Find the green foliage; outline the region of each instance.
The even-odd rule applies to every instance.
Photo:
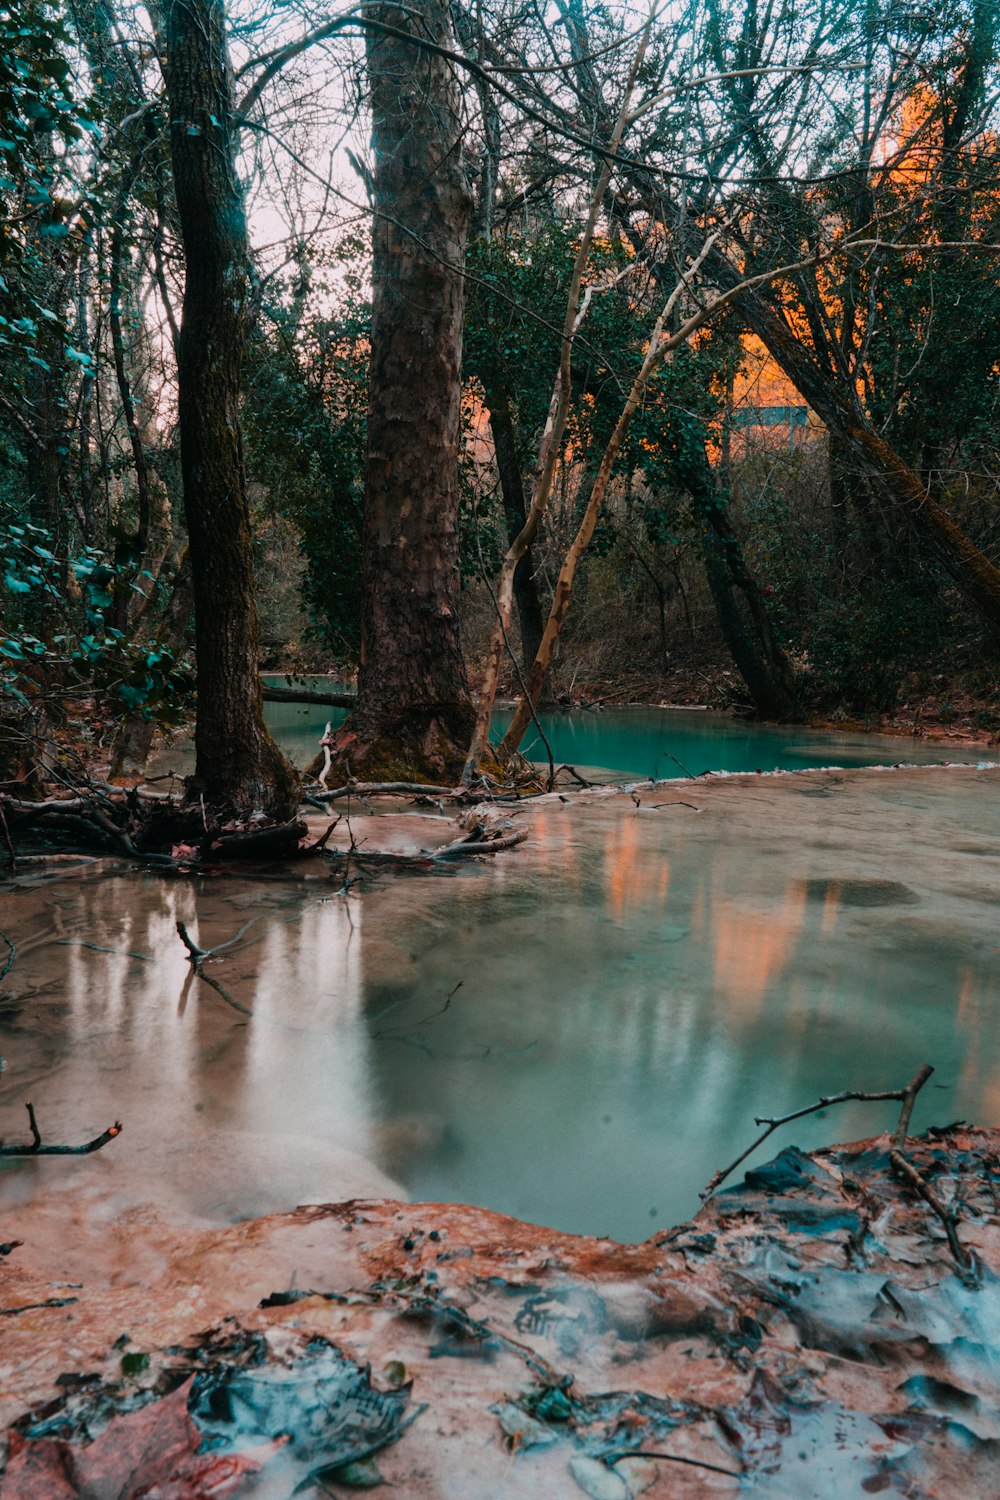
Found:
[[[761,485],[750,504],[742,500],[739,509],[751,536],[753,561],[768,592],[777,628],[805,669],[802,687],[817,709],[864,715],[892,712],[903,693],[925,690],[932,675],[947,667],[957,673],[968,646],[968,622],[921,555],[899,539],[875,557],[871,539],[853,509],[840,511],[835,534],[828,508],[802,502],[810,484],[799,455],[784,455],[769,464],[767,486]],[[749,487],[754,478],[749,464],[740,479],[740,488]]]
[[[79,193],[72,187],[73,144],[88,134],[97,134],[97,124],[74,92],[72,70],[73,37],[56,7],[37,2],[0,10],[0,346],[17,351],[31,364],[47,369],[46,348],[55,331],[67,338],[59,313],[46,304],[51,292],[41,255],[43,245],[56,254],[60,242],[86,230]],[[81,366],[89,362],[88,353],[70,347],[70,357]]]
[[[250,476],[267,488],[267,507],[291,520],[299,531],[306,563],[302,591],[310,622],[310,633],[335,655],[353,654],[359,640],[363,495],[370,307],[362,276],[364,248],[357,240],[345,239],[330,256],[302,260],[296,280],[279,285],[268,309],[269,330],[259,331],[247,354],[244,428]],[[338,296],[333,312],[314,310],[310,298],[313,271],[336,279]]]
[[[42,527],[10,521],[0,525],[0,567],[10,604],[2,613],[11,626],[20,615],[21,626],[0,639],[0,688],[23,707],[47,694],[97,690],[123,713],[138,709],[144,717],[167,723],[180,723],[189,706],[193,681],[187,665],[162,643],[136,639],[104,623],[119,571],[99,550],[87,546],[71,557],[60,556],[54,540]],[[28,628],[33,620],[45,621],[41,636]],[[140,587],[129,570],[130,586],[139,591]]]

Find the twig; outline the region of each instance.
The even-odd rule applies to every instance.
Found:
[[[589,789],[593,784],[580,775],[573,765],[565,763],[556,770],[555,775],[557,777],[564,771],[568,773],[581,788]]]
[[[330,822],[325,832],[303,850],[303,853],[313,853],[325,850],[328,841],[333,832],[342,820],[340,816],[338,816]]]
[[[906,1127],[916,1094],[933,1072],[933,1068],[925,1063],[905,1089],[877,1092],[844,1091],[836,1095],[822,1097],[815,1103],[777,1118],[755,1117],[755,1124],[767,1126],[761,1135],[728,1166],[715,1174],[700,1195],[706,1201],[732,1173],[744,1161],[777,1129],[782,1125],[837,1104],[848,1102],[880,1102],[892,1100],[902,1102],[905,1110],[909,1099],[909,1108],[901,1122]]]
[[[726,1178],[781,1125],[836,1104],[853,1101],[870,1102],[897,1100],[901,1105],[898,1121],[890,1140],[889,1161],[892,1168],[931,1209],[944,1228],[950,1252],[963,1273],[970,1278],[975,1272],[975,1262],[969,1251],[962,1245],[957,1232],[959,1217],[955,1206],[947,1207],[918,1169],[904,1156],[901,1149],[905,1144],[916,1097],[933,1073],[932,1065],[923,1064],[904,1089],[874,1093],[850,1091],[822,1098],[814,1104],[777,1118],[755,1117],[755,1124],[767,1126],[760,1136],[729,1166],[716,1174],[701,1194],[703,1200],[709,1198]]]
[[[176,926],[178,935],[188,951],[189,960],[195,975],[215,990],[227,1004],[237,1011],[248,1016],[253,1016],[252,1010],[239,1001],[215,978],[205,973],[202,967],[203,961],[235,943],[246,929],[246,925],[234,939],[211,950],[203,949],[193,942],[184,923],[178,919]]]
[[[667,753],[665,758],[670,760],[680,767],[680,768],[688,778],[695,780],[700,779],[695,774],[691,772],[680,760],[677,756]]]
[[[0,1144],[0,1156],[82,1155],[91,1153],[101,1148],[121,1133],[123,1126],[121,1122],[117,1121],[100,1135],[88,1142],[78,1146],[60,1145],[43,1146],[37,1123],[33,1105],[29,1102],[26,1106],[28,1112],[32,1138],[32,1142],[13,1145]]]
[[[743,1471],[729,1469],[706,1461],[680,1455],[645,1449],[624,1449],[608,1457],[608,1461],[615,1462],[626,1457],[641,1457],[662,1460],[699,1468],[731,1477],[743,1478]]]
[[[29,1311],[62,1307],[77,1304],[79,1299],[74,1297],[66,1298],[52,1298],[38,1303],[26,1304],[9,1308],[0,1308],[0,1316],[16,1316]]]
[[[189,960],[196,969],[201,960],[208,955],[209,951],[201,948],[192,940],[183,921],[177,919],[176,926],[177,932],[189,954]]]
[[[899,1120],[890,1141],[889,1159],[893,1168],[928,1205],[943,1225],[952,1256],[964,1271],[971,1273],[974,1269],[972,1257],[959,1240],[957,1232],[958,1215],[954,1206],[947,1208],[921,1173],[902,1153],[916,1096],[934,1070],[925,1063],[904,1092]]]

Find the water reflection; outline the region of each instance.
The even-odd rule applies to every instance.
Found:
[[[1000,847],[1000,811],[992,772],[894,780],[851,780],[824,799],[797,795],[829,783],[712,788],[701,812],[636,810],[630,803],[526,809],[532,840],[514,856],[446,876],[385,878],[351,901],[241,881],[194,884],[89,873],[6,888],[2,924],[19,945],[16,965],[0,989],[0,1049],[9,1061],[1,1097],[3,1133],[19,1134],[24,1101],[33,1098],[49,1138],[85,1139],[119,1115],[127,1122],[121,1143],[81,1163],[21,1163],[4,1172],[10,1194],[32,1193],[40,1182],[96,1193],[111,1209],[151,1200],[213,1218],[242,1215],[324,1198],[389,1191],[396,1178],[416,1197],[463,1199],[567,1228],[636,1237],[692,1211],[701,1184],[748,1140],[754,1114],[784,1112],[834,1089],[895,1087],[926,1057],[939,1071],[922,1100],[923,1120],[1000,1119],[998,979],[989,864],[980,849]],[[192,976],[174,927],[180,918],[205,948],[243,933],[213,971],[253,1013],[240,1015]],[[878,1109],[857,1106],[800,1124],[788,1137],[803,1145],[873,1132],[888,1122]],[[960,849],[968,826],[976,826],[979,853]]]

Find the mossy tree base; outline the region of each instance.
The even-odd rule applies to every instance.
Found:
[[[412,708],[394,721],[369,726],[355,714],[336,732],[330,747],[332,766],[325,779],[329,786],[343,785],[352,778],[375,782],[405,781],[458,785],[472,733],[473,717],[471,703],[437,705],[422,710]]]

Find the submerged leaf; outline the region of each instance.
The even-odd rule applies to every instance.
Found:
[[[569,1467],[573,1478],[578,1487],[593,1500],[630,1500],[630,1490],[625,1478],[599,1461],[582,1455],[577,1455],[570,1460]]]

